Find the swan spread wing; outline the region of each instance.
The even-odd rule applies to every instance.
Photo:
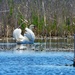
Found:
[[[24,35],[25,36],[30,40],[33,41],[35,40],[35,36],[32,30],[28,28],[25,28],[26,32]]]
[[[29,39],[21,34],[21,32],[22,32],[20,28],[16,28],[13,32],[13,36],[16,40],[17,41],[23,41],[24,40],[29,41]]]
[[[16,28],[13,32],[13,36],[16,40],[18,42],[31,43],[33,43],[35,39],[35,36],[32,30],[28,28],[25,28],[26,32],[25,32],[24,36],[20,33],[23,31],[19,28]]]

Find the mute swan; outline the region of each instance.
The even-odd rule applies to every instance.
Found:
[[[32,32],[32,27],[33,29],[34,25],[30,25],[30,27],[28,29],[27,27],[25,28],[26,32],[25,31],[24,36],[20,33],[23,31],[19,28],[16,28],[13,32],[13,37],[17,40],[15,41],[19,44],[33,44],[35,39],[35,35],[33,31]]]

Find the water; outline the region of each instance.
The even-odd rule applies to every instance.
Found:
[[[58,48],[67,49],[68,48],[68,49],[73,49],[74,48],[74,38],[64,38],[64,37],[60,38],[59,37],[54,39],[54,38],[51,38],[51,39],[49,38],[47,38],[45,43],[45,39],[42,38],[35,39],[35,45],[39,47],[40,44],[41,49],[43,47],[43,48],[46,48],[47,47],[47,48],[52,48],[52,49],[55,48],[58,49]],[[0,40],[0,44],[2,46],[2,43],[4,43],[5,44],[6,42],[7,46],[9,46],[10,44],[12,45],[13,44],[15,45],[15,43],[16,41],[11,38],[8,39],[8,42],[7,39],[2,39],[2,40]],[[45,46],[47,46],[45,47]]]
[[[66,58],[72,59],[73,57],[73,53],[71,52],[42,52],[26,51],[19,51],[15,50],[17,51],[12,51],[0,52],[0,75],[74,75],[75,71],[75,68],[72,66],[64,66],[67,64],[69,65],[72,64],[74,63]]]
[[[0,51],[1,51],[5,50],[3,51],[8,50],[16,50],[14,49],[19,50],[19,49],[24,50],[29,50],[42,51],[48,51],[46,52],[51,51],[74,51],[74,46],[73,48],[74,45],[73,44],[67,45],[65,45],[67,43],[64,43],[62,44],[66,46],[64,47],[65,46],[60,47],[62,46],[57,46],[57,44],[55,43],[51,43],[51,47],[50,48],[50,43],[44,43],[36,42],[33,44],[29,44],[25,45],[27,44],[23,44],[11,43],[0,43]],[[61,45],[60,42],[59,44]]]

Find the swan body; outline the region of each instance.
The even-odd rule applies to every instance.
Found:
[[[20,33],[23,31],[19,28],[16,28],[13,32],[13,36],[18,44],[33,44],[35,39],[35,35],[31,29],[29,28],[25,28],[26,32],[25,31],[24,36]]]

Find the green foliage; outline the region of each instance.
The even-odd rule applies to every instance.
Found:
[[[21,25],[22,30],[24,30],[26,26],[26,25],[27,24],[23,23],[24,19],[23,15],[19,13],[18,14],[18,25]]]
[[[38,25],[39,25],[39,29],[42,30],[44,23],[44,18],[40,18]]]
[[[57,25],[56,16],[55,19],[52,24],[51,27],[52,35],[55,35],[57,30]]]
[[[41,33],[43,29],[44,23],[44,18],[43,17],[39,17],[38,14],[37,15],[34,11],[32,14],[32,24],[34,24],[38,29],[38,33]]]
[[[51,29],[54,30],[56,29],[56,22],[55,20],[51,26]]]
[[[68,18],[66,18],[66,25],[70,25],[70,19]]]
[[[12,29],[13,31],[13,28],[18,27],[21,26],[20,29],[21,27],[23,31],[24,30],[28,23],[26,24],[27,23],[23,23],[23,22],[25,18],[25,17],[30,21],[29,24],[33,24],[38,28],[35,28],[35,33],[38,33],[40,35],[42,32],[47,30],[47,33],[51,32],[52,35],[56,36],[57,33],[60,37],[60,35],[64,35],[65,34],[70,35],[75,33],[75,17],[73,13],[75,12],[71,10],[74,10],[74,7],[69,8],[69,6],[67,6],[71,3],[66,1],[69,1],[67,0],[59,0],[54,2],[53,0],[43,0],[44,4],[44,8],[45,10],[44,12],[43,9],[42,4],[42,0],[34,0],[30,1],[26,0],[18,0],[20,1],[16,0],[18,1],[14,0],[0,0],[1,10],[1,16],[0,16],[2,20],[1,20],[3,24],[6,23],[10,26],[12,27]],[[44,15],[46,18],[46,26],[45,26],[44,22],[45,24],[44,19]],[[5,12],[9,9],[10,10],[9,12]],[[20,26],[17,26],[17,22],[18,24]],[[3,25],[6,26],[6,25],[7,24]],[[27,16],[24,15],[26,14]],[[45,12],[45,15],[44,13]]]
[[[71,31],[72,29],[72,34],[75,34],[75,25],[72,25]]]
[[[8,2],[10,10],[9,15],[12,16],[14,8],[14,1],[12,0],[8,0]]]
[[[32,24],[37,25],[38,25],[38,18],[37,14],[33,13],[32,14]]]
[[[1,3],[3,1],[1,0],[0,0]]]
[[[13,13],[13,7],[10,7],[10,15],[14,14]]]

